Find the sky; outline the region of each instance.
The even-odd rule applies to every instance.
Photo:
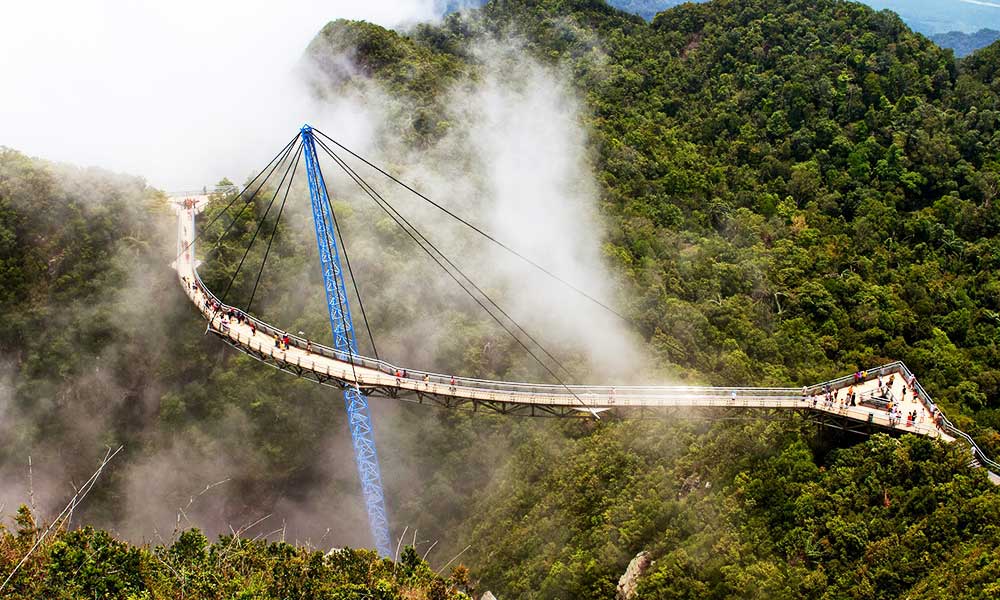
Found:
[[[0,144],[33,156],[143,176],[152,185],[168,191],[196,189],[226,176],[239,182],[269,160],[317,110],[297,83],[294,67],[311,39],[328,21],[338,18],[363,19],[390,27],[434,19],[439,11],[434,0],[290,0],[278,3],[259,0],[163,1],[93,0],[88,2],[36,0],[5,4],[0,22]]]
[[[36,0],[5,4],[0,22],[0,144],[34,156],[142,176],[152,185],[170,192],[196,189],[225,177],[241,182],[268,161],[303,123],[321,121],[321,108],[312,103],[295,76],[295,66],[307,44],[325,23],[336,18],[365,19],[391,28],[438,18],[445,0],[290,0],[280,3],[251,0],[176,1],[124,0]],[[868,0],[874,7],[895,9],[910,17],[911,26],[928,31],[1000,25],[1000,0]]]
[[[974,32],[982,28],[1000,29],[1000,0],[862,0],[876,9],[888,9],[898,13],[911,28],[922,33],[931,34],[955,31]]]

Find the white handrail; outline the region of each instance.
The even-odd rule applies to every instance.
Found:
[[[213,328],[215,317],[235,310],[267,335],[280,334],[288,337],[291,345],[303,350],[342,362],[374,370],[390,376],[405,372],[408,381],[433,385],[447,385],[451,389],[499,392],[515,395],[545,395],[563,399],[583,396],[592,399],[596,397],[609,398],[607,404],[627,406],[630,401],[646,397],[684,394],[704,397],[719,406],[737,406],[752,401],[754,406],[763,406],[765,402],[801,401],[822,392],[839,390],[850,385],[870,380],[870,376],[861,382],[856,381],[854,373],[805,388],[779,387],[647,386],[626,386],[560,385],[536,383],[509,382],[453,376],[427,371],[403,369],[383,360],[335,349],[286,332],[219,300],[205,284],[192,262],[190,271],[193,275],[196,289],[185,288],[185,292],[196,302],[196,291],[219,306],[208,310],[212,315],[205,314]],[[968,443],[974,457],[991,471],[1000,472],[1000,464],[990,459],[967,433],[959,429],[936,407],[928,393],[902,361],[895,361],[866,371],[879,377],[897,372],[904,377],[904,386],[913,380],[920,401],[930,414],[939,418],[943,431]],[[885,420],[889,425],[888,416],[879,416],[879,421]],[[237,334],[236,343],[242,344]],[[874,397],[875,392],[869,392],[869,397]],[[871,420],[876,416],[869,412]]]

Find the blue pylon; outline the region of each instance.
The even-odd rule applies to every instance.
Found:
[[[326,296],[327,305],[335,349],[345,353],[341,360],[350,361],[348,353],[357,355],[358,349],[337,243],[329,198],[316,153],[312,128],[305,124],[301,129],[301,139],[306,168],[313,217]],[[388,521],[368,399],[357,387],[345,389],[343,394],[351,433],[354,453],[372,534],[377,551],[384,557],[391,557]]]

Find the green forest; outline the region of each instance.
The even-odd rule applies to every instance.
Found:
[[[372,401],[393,530],[402,543],[398,562],[349,548],[369,543],[341,400],[330,391],[264,367],[210,337],[170,271],[176,225],[164,194],[133,177],[51,163],[6,148],[0,151],[0,438],[0,473],[26,507],[7,505],[0,537],[0,574],[6,577],[65,502],[68,481],[85,481],[109,447],[126,446],[67,528],[49,535],[2,593],[14,598],[476,598],[489,589],[501,599],[609,599],[632,557],[644,550],[653,561],[638,582],[637,598],[993,598],[1000,594],[1000,494],[962,448],[911,436],[863,438],[824,430],[805,420],[525,420]],[[305,52],[320,99],[381,89],[390,121],[377,135],[402,155],[435,155],[458,128],[451,103],[457,91],[489,78],[482,48],[497,40],[518,40],[518,52],[567,80],[578,102],[604,236],[596,240],[615,284],[615,300],[656,373],[687,383],[804,386],[898,359],[907,363],[948,416],[994,458],[1000,451],[1000,44],[958,60],[887,12],[835,0],[721,0],[673,7],[648,22],[594,0],[496,0],[478,9],[399,33],[363,22],[336,21],[324,26]],[[452,327],[421,360],[442,371],[501,378],[542,377],[504,336],[475,319],[472,306],[427,286],[395,284],[365,294],[376,339],[387,349],[412,347],[427,332],[394,333],[393,325],[434,314]],[[254,313],[320,337],[326,324],[320,287],[306,215],[292,212],[280,225]],[[204,233],[201,274],[212,289],[225,289],[267,204],[256,199],[224,239],[225,218]],[[391,281],[412,249],[382,223],[355,247],[366,281]],[[336,198],[348,227],[372,216],[345,198]],[[245,302],[256,272],[240,273],[231,296]],[[230,531],[282,510],[302,518]],[[36,466],[32,504],[25,481],[29,454]],[[579,371],[590,366],[570,348],[560,348]],[[202,219],[212,220],[229,199],[219,196]],[[140,489],[156,502],[134,503]]]

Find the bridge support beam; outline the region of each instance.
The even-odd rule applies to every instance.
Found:
[[[337,243],[336,230],[326,186],[318,161],[312,129],[307,125],[302,127],[300,134],[305,161],[314,223],[333,339],[335,350],[344,352],[343,361],[350,362],[358,350]],[[378,552],[385,557],[391,556],[391,547],[386,509],[368,399],[357,387],[347,387],[343,393],[352,439],[352,443],[372,535]]]

